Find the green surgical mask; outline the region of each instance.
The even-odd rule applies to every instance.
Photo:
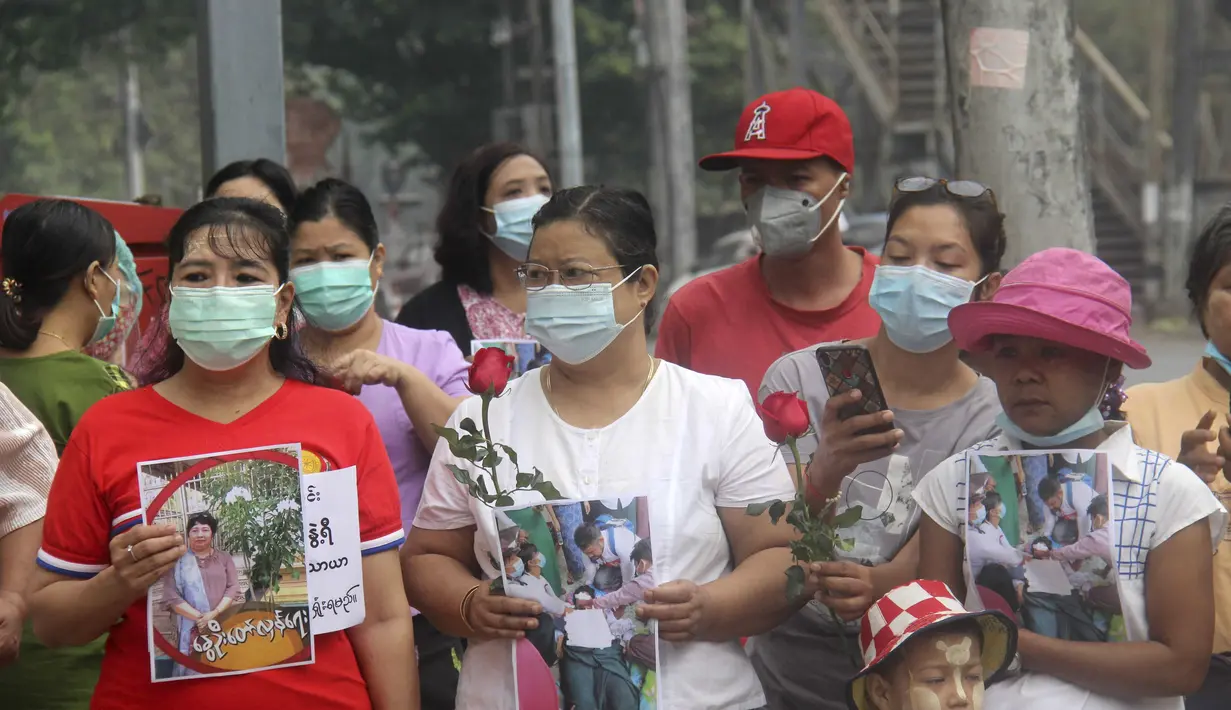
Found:
[[[370,273],[371,258],[365,261],[360,259],[337,262],[323,262],[291,269],[290,278],[295,287],[298,305],[310,324],[324,331],[333,332],[345,330],[359,321],[371,307],[374,297]]]
[[[245,287],[173,288],[169,312],[169,323],[172,334],[188,358],[202,368],[212,371],[226,371],[234,369],[253,359],[275,334],[274,320],[277,313],[276,295],[282,288],[268,285]]]

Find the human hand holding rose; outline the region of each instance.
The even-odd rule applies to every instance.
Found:
[[[808,487],[798,447],[798,439],[811,431],[811,424],[806,402],[793,392],[777,392],[769,394],[757,408],[767,437],[778,446],[786,445],[792,453],[796,495],[789,505],[787,501],[777,500],[749,505],[746,512],[750,515],[758,515],[767,512],[775,525],[783,517],[800,533],[800,537],[789,544],[796,564],[787,569],[787,594],[792,600],[801,597],[817,580],[817,574],[810,575],[804,570],[803,563],[834,561],[837,549],[848,549],[853,542],[840,536],[840,529],[852,526],[859,521],[861,514],[860,506],[853,506],[835,517],[832,513],[838,502],[838,497],[827,501],[819,511],[813,511],[806,500]]]

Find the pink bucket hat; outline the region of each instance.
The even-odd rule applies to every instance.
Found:
[[[1100,259],[1084,252],[1066,248],[1051,248],[1032,255],[1007,274],[991,300],[961,304],[950,312],[948,324],[955,341],[961,349],[973,352],[990,349],[990,336],[1008,334],[1045,339],[1109,357],[1135,369],[1148,368],[1152,363],[1144,347],[1131,338],[1131,290],[1128,282]]]

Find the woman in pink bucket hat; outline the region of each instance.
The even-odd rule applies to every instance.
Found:
[[[1018,628],[1007,616],[997,611],[968,612],[943,582],[917,580],[889,591],[866,612],[861,621],[860,644],[866,666],[848,685],[848,706],[850,710],[927,710],[943,708],[961,708],[981,710],[985,680],[1008,668],[1015,654]]]
[[[1080,642],[1058,639],[1023,630],[1019,633],[1020,672],[987,688],[984,705],[987,710],[1129,710],[1183,710],[1183,695],[1199,687],[1206,673],[1212,641],[1212,552],[1226,522],[1226,512],[1193,471],[1135,443],[1127,423],[1104,421],[1099,408],[1107,389],[1119,378],[1122,367],[1145,368],[1151,363],[1143,347],[1131,338],[1131,292],[1128,283],[1101,260],[1080,251],[1056,248],[1034,254],[1006,275],[991,300],[957,306],[950,314],[948,326],[961,349],[986,354],[985,373],[995,381],[1003,411],[997,419],[1003,434],[951,457],[927,474],[912,493],[922,509],[919,577],[946,582],[971,609],[983,609],[979,594],[966,588],[969,577],[961,533],[967,521],[967,462],[974,451],[984,455],[1023,450],[1093,450],[1105,454],[1111,465],[1114,570],[1127,641],[1116,643]]]

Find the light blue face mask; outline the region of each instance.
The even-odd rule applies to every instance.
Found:
[[[525,572],[524,562],[520,558],[515,561],[513,566],[509,571],[510,579],[516,579],[522,577]]]
[[[277,312],[276,296],[282,287],[262,285],[246,287],[173,288],[169,312],[169,323],[172,334],[188,358],[204,369],[212,371],[226,371],[234,369],[253,359],[275,334],[274,322]]]
[[[986,507],[981,506],[972,523],[974,525],[979,525],[986,521]]]
[[[957,306],[968,302],[977,284],[938,272],[921,265],[905,266],[882,266],[876,269],[869,296],[869,304],[880,316],[890,341],[905,351],[919,354],[933,352],[950,343],[953,339],[948,327],[948,317],[951,310]]]
[[[97,300],[93,300],[100,313],[100,318],[92,335],[86,345],[92,345],[99,342],[112,332],[115,327],[121,304],[121,282],[113,278],[100,266],[100,271],[115,287],[115,295],[112,301],[110,315],[104,312]]]
[[[536,194],[498,203],[491,208],[483,208],[495,215],[496,233],[488,236],[498,248],[516,261],[521,262],[526,260],[533,234],[532,219],[549,200],[548,195]]]
[[[528,292],[525,325],[526,334],[540,343],[556,358],[573,365],[584,363],[598,355],[616,339],[625,327],[639,318],[645,309],[627,323],[619,324],[615,318],[613,290],[624,284],[640,271],[640,267],[615,285],[603,282],[596,283],[583,290],[572,290],[562,285],[552,284],[540,290]]]
[[[1103,429],[1106,423],[1099,406],[1103,400],[1105,388],[1100,390],[1097,402],[1080,419],[1056,434],[1049,436],[1038,436],[1025,431],[1011,420],[1005,412],[1001,411],[996,417],[996,424],[1005,434],[1038,448],[1059,448]]]
[[[1204,352],[1204,356],[1212,359],[1216,362],[1229,374],[1231,374],[1231,360],[1222,354],[1212,342],[1207,342]]]
[[[297,304],[311,326],[330,332],[342,331],[359,322],[372,306],[374,294],[371,282],[370,267],[373,256],[367,260],[357,259],[338,262],[322,262],[292,269],[289,277],[295,287]]]

